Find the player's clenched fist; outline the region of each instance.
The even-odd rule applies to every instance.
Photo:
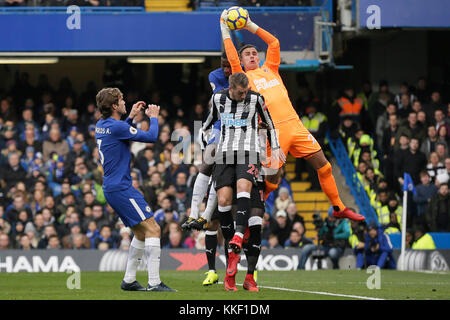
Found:
[[[152,104],[149,104],[147,110],[146,108],[145,114],[150,118],[157,118],[159,114],[160,108],[160,106]]]

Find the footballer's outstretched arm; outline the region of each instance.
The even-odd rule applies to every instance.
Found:
[[[268,46],[265,65],[274,71],[278,73],[278,69],[281,61],[280,56],[280,47],[279,40],[269,32],[260,27],[250,19],[250,15],[248,15],[248,20],[245,28],[249,31],[255,34],[261,38]]]
[[[238,53],[231,39],[230,30],[225,21],[228,19],[228,11],[224,10],[221,15],[220,21],[220,25],[222,37],[226,54],[229,62],[232,69],[232,73],[240,72],[244,72],[241,65]]]

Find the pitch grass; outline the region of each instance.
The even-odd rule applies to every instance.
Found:
[[[436,274],[416,272],[405,272],[381,270],[381,288],[369,290],[366,285],[369,274],[364,270],[341,270],[295,271],[284,272],[276,271],[260,271],[258,275],[258,284],[263,287],[259,292],[249,292],[243,289],[241,285],[245,276],[245,272],[239,272],[236,277],[238,292],[226,292],[222,284],[217,284],[207,287],[201,285],[204,278],[204,271],[161,271],[161,278],[167,285],[179,291],[174,293],[154,292],[125,292],[120,289],[120,283],[123,276],[123,272],[81,272],[81,289],[69,290],[66,285],[67,280],[70,274],[64,273],[0,273],[0,300],[142,300],[270,300],[288,300],[361,299],[353,297],[325,295],[301,292],[294,292],[265,288],[272,287],[298,290],[387,299],[399,299],[403,300],[416,299],[446,300],[450,299],[450,273]],[[138,281],[146,285],[146,272],[138,272]],[[219,281],[223,282],[224,270],[219,270]]]

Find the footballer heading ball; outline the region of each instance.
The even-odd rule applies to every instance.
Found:
[[[246,26],[248,19],[248,12],[244,8],[236,6],[234,6],[228,9],[228,18],[226,22],[227,22],[228,27],[232,30],[238,30],[242,29]]]

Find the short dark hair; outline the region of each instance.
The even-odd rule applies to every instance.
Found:
[[[59,241],[59,237],[56,235],[51,235],[51,237],[50,235],[48,239],[50,242],[50,239],[55,238]]]
[[[427,172],[429,171],[423,170],[421,170],[419,174],[421,176],[419,177],[425,176],[425,175],[429,177],[431,175]]]
[[[108,228],[111,232],[112,229],[111,226],[110,226],[106,224],[105,224],[101,226],[100,231],[101,232],[104,228]]]
[[[238,87],[236,86],[240,86],[246,88],[248,87],[249,83],[248,79],[245,73],[241,72],[236,72],[238,73],[233,73],[229,78],[229,82],[230,88],[234,89]]]
[[[123,96],[122,92],[117,88],[104,88],[98,92],[96,96],[96,101],[97,107],[98,107],[103,119],[105,119],[111,116],[112,114],[112,105],[116,104],[117,106],[119,102],[119,101]]]
[[[389,117],[394,116],[398,118],[398,114],[394,112],[395,113],[389,114]]]
[[[250,48],[255,48],[257,51],[257,49],[254,45],[250,44],[245,44],[247,45],[244,45],[240,48],[238,52],[239,56],[240,59],[242,54],[242,53],[245,49]]]

